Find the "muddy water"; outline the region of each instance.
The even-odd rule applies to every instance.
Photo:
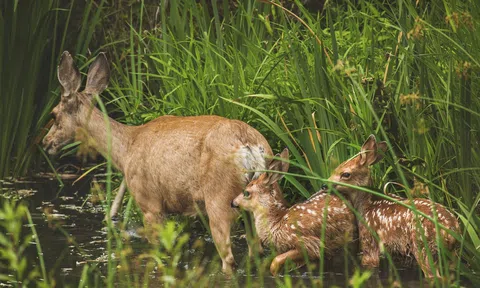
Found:
[[[18,199],[27,204],[32,215],[42,247],[47,271],[54,271],[54,277],[58,286],[72,285],[77,286],[85,263],[98,265],[100,271],[106,271],[106,263],[101,259],[106,259],[106,231],[103,224],[104,212],[101,203],[92,203],[89,197],[91,182],[87,179],[74,184],[66,183],[63,189],[59,188],[58,182],[51,180],[5,184],[2,193],[4,197]],[[344,287],[348,285],[348,280],[353,274],[356,259],[344,260],[344,255],[341,254],[325,262],[325,270],[321,275],[318,271],[310,273],[306,268],[301,268],[291,273],[294,286],[303,283],[307,286],[311,285],[311,279],[318,281],[322,279],[327,287],[333,285]],[[203,259],[203,263],[214,261],[220,263],[213,243],[210,236],[199,219],[188,218],[181,221],[188,221],[186,232],[190,234],[190,241],[178,268],[185,270],[194,265],[190,259]],[[256,283],[262,283],[266,287],[276,287],[276,279],[267,274],[260,279],[258,275],[251,273],[247,276],[245,269],[245,264],[248,258],[246,241],[240,235],[243,231],[241,227],[236,227],[233,238],[234,255],[239,265],[235,281],[222,280],[214,282],[234,287],[242,287],[249,281]],[[420,287],[418,268],[414,268],[398,269],[404,287]],[[385,264],[369,281],[367,286],[376,287],[383,285],[390,286],[391,281]],[[151,248],[150,244],[139,238],[131,237],[129,241],[133,250],[133,256],[141,254]],[[204,245],[200,252],[194,249],[196,239],[201,239]],[[142,224],[134,223],[129,225],[129,231],[133,231]],[[32,246],[31,253],[32,257],[36,257],[36,251]],[[222,277],[221,272],[207,277]],[[125,286],[125,283],[116,283],[116,286]],[[52,227],[51,223],[56,223],[56,228]],[[76,244],[69,240],[70,236]],[[52,221],[48,221],[46,214]]]

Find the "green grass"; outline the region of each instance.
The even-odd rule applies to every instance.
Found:
[[[50,118],[49,113],[57,102],[59,90],[56,75],[57,62],[63,50],[67,47],[75,54],[85,55],[94,39],[94,32],[100,23],[100,17],[106,13],[102,8],[103,1],[87,1],[88,3],[73,0],[67,1],[50,0],[30,2],[26,1],[8,0],[0,4],[0,73],[0,87],[2,103],[0,111],[0,179],[10,176],[18,177],[31,173],[43,157],[37,148],[46,132],[45,126]]]
[[[49,29],[54,29],[55,13],[51,10],[57,3],[53,1],[39,1],[31,5],[24,2],[12,1],[2,1],[0,8],[0,37],[1,41],[0,50],[0,87],[2,98],[0,110],[0,179],[8,176],[19,170],[24,170],[24,162],[28,160],[28,156],[24,156],[25,152],[35,147],[27,140],[35,127],[34,123],[35,115],[46,103],[46,98],[37,97],[38,92],[48,94],[50,79],[41,72],[50,70],[50,63],[44,59],[50,51],[46,50],[48,46],[47,42],[51,39]],[[30,19],[26,23],[24,19]],[[30,113],[21,113],[26,111]]]
[[[207,13],[210,1],[172,1],[167,9],[149,1],[141,1],[118,10],[110,5],[93,11],[91,1],[85,8],[85,19],[93,19],[92,27],[104,26],[105,43],[93,51],[107,50],[112,64],[112,77],[110,88],[102,97],[107,111],[123,122],[138,125],[165,114],[182,115],[216,114],[248,122],[264,134],[276,152],[288,146],[294,166],[284,185],[286,197],[293,202],[304,199],[317,190],[336,165],[358,152],[359,146],[369,134],[376,134],[378,140],[387,140],[390,150],[385,160],[374,172],[378,188],[390,180],[411,188],[415,181],[426,185],[429,190],[419,190],[413,196],[410,189],[400,192],[408,197],[427,197],[450,208],[457,214],[462,225],[460,257],[453,263],[457,267],[452,284],[458,284],[462,277],[478,284],[480,280],[472,271],[480,271],[480,220],[478,206],[480,199],[480,156],[478,151],[480,119],[479,79],[480,39],[480,4],[473,0],[465,1],[446,0],[442,1],[374,1],[354,3],[347,1],[328,1],[322,14],[311,14],[301,7],[290,13],[272,4],[246,0],[228,13],[229,0],[211,5],[212,16]],[[82,28],[79,40],[75,42],[77,60],[83,60],[93,31]],[[11,135],[17,124],[15,117],[2,115],[9,130],[1,135]],[[354,274],[355,285],[361,283],[368,274]],[[113,285],[114,264],[110,264],[108,285]],[[116,18],[116,30],[101,20]],[[155,253],[147,253],[155,265],[161,262]],[[136,274],[127,280],[134,284],[142,278]],[[279,284],[289,286],[290,277],[284,277]],[[3,155],[11,155],[2,140]],[[88,284],[89,266],[82,281]],[[442,259],[448,258],[447,251],[442,251]],[[174,275],[175,271],[165,270],[166,275]],[[119,246],[118,235],[111,231]],[[445,264],[441,273],[447,274]],[[24,151],[26,146],[15,148]],[[261,260],[255,265],[265,265]]]
[[[451,1],[433,4],[421,3],[417,6],[401,1],[389,4],[378,1],[356,5],[346,1],[340,5],[328,4],[323,16],[307,14],[302,8],[298,18],[272,5],[249,2],[221,21],[216,17],[207,22],[199,6],[185,3],[168,15],[160,14],[161,29],[145,31],[142,27],[130,27],[136,47],[129,62],[116,62],[115,67],[121,75],[110,90],[110,98],[124,114],[128,123],[139,123],[166,114],[188,115],[217,114],[246,121],[260,130],[278,151],[285,145],[290,149],[293,161],[299,164],[294,173],[327,177],[333,167],[354,153],[367,135],[374,133],[390,144],[389,157],[377,174],[378,184],[394,180],[412,188],[414,178],[429,187],[428,197],[457,211],[464,226],[462,257],[473,270],[477,269],[478,248],[478,215],[475,211],[479,198],[478,152],[473,147],[478,144],[479,102],[473,95],[479,92],[475,44],[480,40],[477,32],[479,7],[476,3],[462,4]],[[302,199],[319,189],[322,177],[299,178],[289,176],[286,193],[291,199]],[[476,279],[463,265],[460,274]],[[114,51],[113,55],[122,55],[121,51]]]

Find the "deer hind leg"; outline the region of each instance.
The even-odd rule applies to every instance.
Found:
[[[222,262],[222,270],[225,274],[230,275],[232,274],[235,263],[231,247],[230,230],[235,217],[235,214],[227,200],[222,204],[215,201],[206,202],[206,209],[209,219],[209,224],[213,239]]]
[[[296,249],[287,252],[279,255],[275,257],[270,266],[270,270],[271,274],[275,276],[288,259],[292,261],[298,265],[296,266],[301,266],[305,263],[304,258],[304,256],[302,252]]]

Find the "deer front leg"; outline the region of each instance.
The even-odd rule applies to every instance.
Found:
[[[139,178],[129,179],[128,184],[131,194],[135,199],[138,206],[141,210],[143,214],[144,226],[144,236],[152,243],[156,243],[157,241],[156,229],[158,225],[162,224],[164,216],[163,206],[160,199],[152,198],[153,193],[149,193],[150,191],[143,186],[143,181]]]
[[[112,221],[117,216],[118,212],[120,209],[126,190],[127,187],[125,179],[123,179],[120,185],[119,189],[113,202],[112,203],[110,210],[109,217],[107,213],[107,215],[105,215],[105,221],[106,221],[108,216]]]
[[[304,264],[304,260],[303,256],[305,256],[299,250],[295,249],[279,255],[275,257],[270,266],[270,271],[273,276],[276,276],[281,267],[283,266],[285,262],[289,259],[294,262],[299,266],[303,265]]]
[[[361,224],[359,231],[360,241],[360,245],[362,253],[361,265],[365,267],[378,267],[380,262],[379,255],[380,254],[379,245],[372,234],[367,230],[368,229]]]
[[[429,248],[431,252],[434,262],[434,270],[430,264],[430,260],[426,249],[425,244],[421,239],[413,239],[413,247],[412,252],[417,262],[424,274],[426,278],[432,279],[435,277],[441,277],[437,267],[438,258],[436,254],[436,247]],[[435,273],[431,272],[434,271]]]

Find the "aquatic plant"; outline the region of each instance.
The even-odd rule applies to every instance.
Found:
[[[373,170],[376,183],[397,182],[410,189],[389,190],[407,197],[425,197],[444,205],[455,212],[461,224],[460,246],[456,256],[455,275],[448,275],[448,267],[443,267],[442,274],[451,281],[434,285],[462,285],[464,279],[478,285],[480,278],[472,271],[479,271],[480,221],[478,210],[480,181],[478,144],[480,120],[480,98],[474,97],[480,90],[478,78],[480,2],[476,1],[328,1],[321,13],[311,13],[299,5],[294,12],[267,1],[243,1],[232,6],[226,1],[170,1],[168,7],[153,1],[123,2],[119,8],[100,2],[102,9],[94,10],[95,1],[88,1],[84,13],[95,13],[99,24],[115,18],[116,25],[104,25],[105,45],[95,47],[92,51],[105,50],[114,61],[112,86],[101,97],[104,103],[104,111],[123,123],[140,124],[164,114],[181,115],[216,114],[249,122],[266,136],[274,150],[281,151],[286,145],[291,153],[292,167],[283,184],[285,197],[292,202],[310,197],[309,191],[317,191],[338,162],[355,154],[366,135],[374,133],[387,142],[390,149],[384,162]],[[127,270],[117,270],[118,261],[130,261],[128,252],[121,260],[110,258],[107,271],[92,265],[85,266],[82,283],[87,283],[94,271],[108,277],[100,284],[114,286],[116,276],[128,277]],[[245,262],[247,285],[254,285],[251,270],[262,276],[272,257],[268,256]],[[77,39],[77,60],[86,61],[92,32],[82,25],[80,35],[90,36]],[[109,228],[107,252],[122,255],[121,233]],[[387,254],[391,284],[402,283],[397,271],[398,264]],[[297,270],[275,279],[278,285],[291,287]],[[374,278],[368,273],[355,272],[351,285],[359,285]],[[304,285],[319,284],[324,278],[311,276]],[[131,283],[139,286],[143,278],[132,272]],[[316,269],[323,271],[326,263],[321,259]],[[111,198],[112,187],[107,187],[107,199]],[[13,128],[16,124],[11,117],[6,119]],[[385,197],[377,191],[366,189],[370,193]],[[49,116],[44,114],[41,126]],[[441,252],[441,258],[449,257]]]

